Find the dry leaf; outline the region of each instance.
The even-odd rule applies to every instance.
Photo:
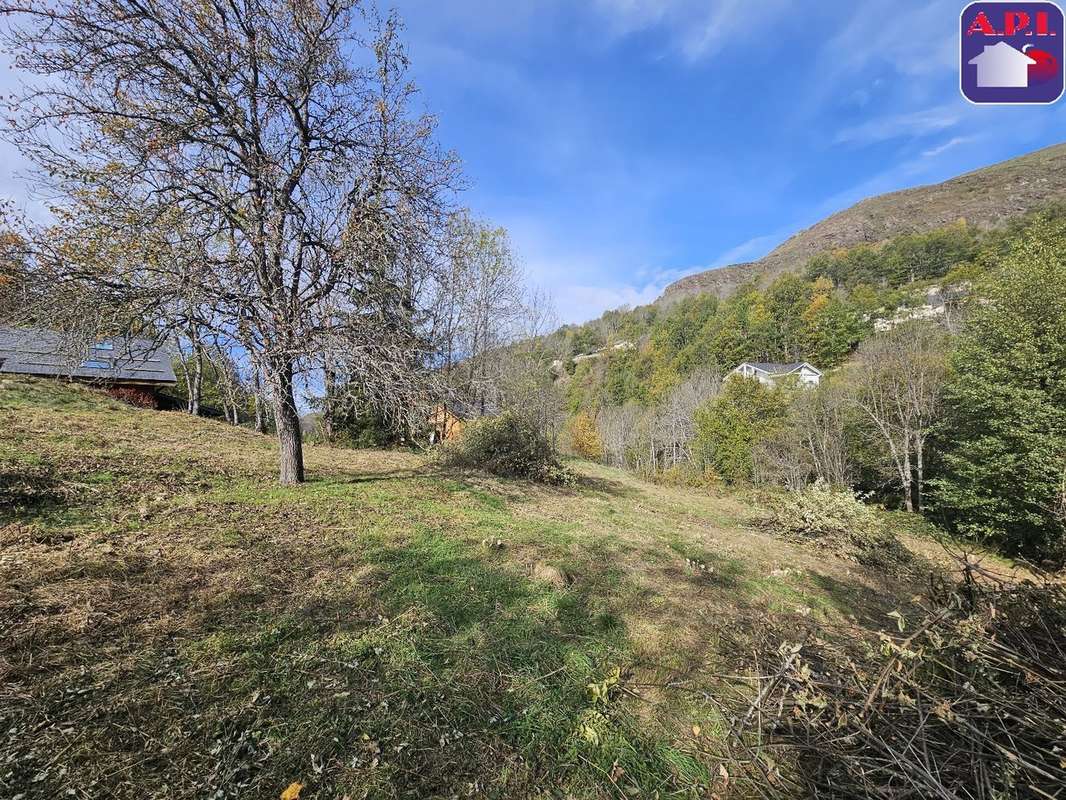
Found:
[[[698,738],[701,734],[701,727],[697,724],[692,724],[692,732],[693,736]]]
[[[281,793],[280,800],[299,800],[300,794],[303,788],[304,788],[302,784],[298,782],[293,782]]]

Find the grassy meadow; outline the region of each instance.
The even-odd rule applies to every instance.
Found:
[[[580,486],[561,489],[444,471],[431,459],[409,453],[307,448],[308,484],[290,488],[275,485],[275,441],[221,423],[128,407],[85,389],[26,379],[0,383],[0,798],[276,798],[295,783],[300,798],[505,798],[726,797],[750,795],[758,770],[730,758],[725,734],[765,669],[765,642],[798,641],[808,630],[862,641],[895,622],[885,615],[906,604],[914,586],[857,563],[770,537],[752,526],[753,507],[745,496],[652,485],[624,472],[575,461]]]

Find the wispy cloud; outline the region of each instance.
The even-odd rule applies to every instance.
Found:
[[[825,66],[837,74],[853,74],[875,63],[890,67],[897,74],[913,77],[926,76],[954,69],[958,48],[956,26],[961,5],[953,0],[933,0],[918,7],[902,8],[897,0],[868,0],[852,6],[852,15],[826,43],[823,50]]]
[[[669,32],[678,50],[686,60],[693,62],[708,58],[721,50],[730,42],[746,41],[755,35],[757,28],[752,22],[755,11],[750,3],[743,0],[595,0],[595,8],[607,18],[611,31],[618,36],[661,27]],[[763,0],[757,10],[759,25],[763,30],[777,13],[791,6],[783,0]]]
[[[941,144],[923,151],[922,156],[926,158],[933,158],[961,145],[969,143],[975,140],[977,136],[956,136]]]
[[[765,255],[771,250],[787,235],[787,231],[776,231],[772,233],[754,237],[725,251],[716,258],[704,269],[708,269],[755,260]]]
[[[837,144],[855,144],[864,145],[899,138],[914,138],[928,135],[952,128],[957,125],[961,118],[957,109],[949,105],[917,111],[873,118],[863,123],[840,131],[834,139]]]
[[[625,306],[632,307],[647,305],[655,301],[669,282],[647,284],[640,286],[626,284],[615,286],[569,285],[559,287],[555,293],[556,308],[561,323],[578,323],[597,318],[605,311],[621,308]]]

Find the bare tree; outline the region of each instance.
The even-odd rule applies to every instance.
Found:
[[[257,433],[264,434],[267,432],[267,401],[264,396],[261,375],[258,368],[253,367],[252,372],[252,383],[254,414],[254,428]]]
[[[941,409],[942,390],[947,368],[947,333],[933,323],[910,321],[867,341],[859,349],[853,388],[853,401],[885,444],[897,477],[907,511],[922,511],[925,474],[925,444]]]
[[[34,268],[56,290],[87,299],[112,313],[100,325],[123,330],[160,321],[167,305],[189,294],[209,300],[207,326],[214,335],[233,338],[268,384],[280,446],[280,480],[287,484],[304,480],[302,448],[294,384],[326,351],[347,362],[353,376],[376,384],[375,396],[396,373],[404,341],[376,318],[384,305],[413,320],[418,306],[417,282],[391,280],[434,268],[432,241],[443,226],[458,164],[434,146],[434,120],[410,113],[413,92],[396,19],[363,12],[357,0],[315,0],[298,4],[273,0],[205,4],[192,9],[181,0],[0,0],[0,10],[13,21],[4,38],[19,68],[42,77],[39,88],[14,100],[9,137],[38,168],[37,179],[51,190],[57,223],[46,232],[34,231]],[[382,298],[381,289],[398,285],[404,290]]]
[[[501,409],[507,408],[524,415],[556,448],[566,416],[564,399],[551,367],[552,363],[562,357],[562,343],[549,335],[558,325],[554,304],[549,294],[536,288],[524,290],[513,332],[514,343],[496,349],[495,384],[487,393],[495,397],[496,403]]]
[[[823,382],[819,387],[801,392],[794,398],[791,409],[791,426],[795,428],[799,438],[809,455],[814,476],[833,486],[847,486],[851,484],[854,470],[847,439],[848,420],[852,407],[844,390],[834,382]]]
[[[204,344],[199,325],[189,320],[183,320],[183,324],[179,327],[176,323],[173,328],[176,332],[177,345],[176,362],[185,384],[186,392],[186,411],[193,416],[200,416],[203,391],[205,359]]]
[[[239,409],[247,395],[244,385],[240,367],[225,340],[217,342],[204,353],[211,365],[224,417],[232,425],[240,425]]]
[[[602,408],[597,416],[597,426],[607,463],[613,466],[628,467],[633,465],[632,458],[637,448],[637,437],[638,423],[641,413],[639,406],[633,402],[620,407],[612,406]]]
[[[665,467],[692,463],[690,445],[695,435],[695,413],[700,406],[717,396],[721,389],[722,377],[718,372],[710,369],[698,369],[685,379],[669,393],[657,409],[656,438],[662,449],[661,460]]]
[[[786,425],[778,434],[758,442],[754,447],[752,456],[753,470],[753,480],[756,485],[769,485],[780,486],[792,491],[799,491],[807,485],[814,470],[811,454],[805,445],[800,428]]]
[[[443,368],[452,387],[481,414],[490,409],[507,346],[522,338],[529,317],[524,275],[513,253],[506,230],[475,220],[464,212],[452,218],[450,228],[451,249],[448,283],[441,287],[437,328],[442,341]]]

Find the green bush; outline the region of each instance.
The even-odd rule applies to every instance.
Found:
[[[731,376],[724,384],[720,394],[696,412],[693,452],[696,465],[704,470],[712,470],[728,484],[744,484],[752,482],[754,469],[753,451],[758,444],[767,439],[781,427],[786,414],[788,401],[783,391],[766,387],[753,378]]]
[[[865,565],[902,572],[914,561],[911,554],[885,525],[882,513],[849,491],[831,486],[820,480],[801,491],[765,495],[759,521],[763,527],[782,537],[811,543],[830,550],[840,556],[854,559]]]
[[[937,438],[943,452],[943,465],[936,486],[936,508],[944,523],[963,536],[994,544],[1009,553],[1061,563],[1066,560],[1066,516],[1063,512],[1066,477],[1066,225],[1038,222],[982,287],[985,300],[975,305],[952,361],[952,373],[946,389],[946,418]]]
[[[532,423],[514,412],[506,411],[498,416],[485,418],[468,423],[458,438],[445,444],[443,452],[444,463],[453,466],[482,469],[500,476],[522,478],[550,484],[572,484],[575,479],[573,473],[561,464],[552,445]]]

